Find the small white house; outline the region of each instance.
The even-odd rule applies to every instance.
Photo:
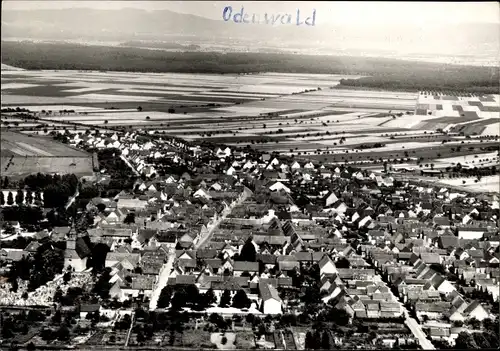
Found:
[[[262,300],[261,310],[265,314],[282,314],[282,302],[276,289],[276,288],[269,284],[259,284],[260,295]]]
[[[320,261],[319,260],[320,273],[321,275],[326,274],[337,274],[338,272],[337,268],[336,268],[335,264],[328,255],[324,255]]]
[[[472,227],[466,228],[468,227],[458,228],[458,237],[461,239],[481,239],[484,235],[487,230],[484,228],[478,228]]]
[[[285,190],[285,192],[289,193],[292,191],[282,183],[281,182],[277,182],[268,188],[272,191],[276,191]]]

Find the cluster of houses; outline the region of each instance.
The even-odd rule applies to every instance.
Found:
[[[221,148],[213,150],[185,145],[178,141],[162,142],[139,139],[135,133],[107,136],[75,135],[70,142],[78,146],[120,149],[124,159],[136,173],[144,175],[129,189],[125,189],[112,198],[94,198],[87,204],[87,211],[94,214],[94,224],[87,232],[92,242],[106,244],[110,248],[104,265],[111,268],[111,297],[122,300],[142,295],[150,297],[159,286],[163,273],[168,275],[167,285],[196,285],[201,293],[212,288],[218,300],[226,289],[233,295],[242,289],[264,314],[285,313],[297,308],[281,297],[280,291],[294,287],[293,278],[314,266],[318,265],[322,300],[344,310],[353,318],[387,318],[402,317],[406,308],[422,323],[430,321],[448,322],[492,318],[492,303],[498,303],[500,270],[499,201],[495,196],[474,196],[444,188],[429,187],[398,182],[393,178],[367,171],[359,171],[341,166],[332,167],[310,162]],[[57,227],[51,235],[67,241],[65,264],[79,271],[85,270],[90,251],[83,239]],[[165,159],[204,171],[197,174],[159,174]],[[451,338],[451,324],[449,328],[427,328],[434,338]],[[242,249],[250,241],[257,255],[251,260],[241,260]],[[487,295],[489,300],[469,298],[475,290]],[[184,160],[174,148],[190,153],[189,160]]]

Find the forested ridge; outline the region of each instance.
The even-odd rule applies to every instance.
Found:
[[[371,88],[414,91],[419,90],[438,90],[461,91],[484,93],[499,93],[499,69],[492,67],[475,67],[379,58],[322,56],[292,54],[252,53],[188,52],[171,52],[138,48],[120,47],[89,46],[74,44],[64,44],[21,42],[2,42],[2,63],[26,69],[90,70],[111,71],[202,73],[222,74],[253,73],[266,72],[326,74],[354,74],[368,76],[360,79],[342,79],[340,87]]]

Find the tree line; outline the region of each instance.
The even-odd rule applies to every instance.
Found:
[[[216,73],[240,73],[261,72],[343,74],[360,74],[370,76],[365,78],[341,81],[341,86],[375,87],[385,89],[437,90],[493,92],[498,93],[499,70],[492,70],[488,67],[463,66],[380,58],[352,57],[335,57],[324,55],[310,55],[259,53],[178,52],[119,47],[81,46],[74,44],[57,44],[3,41],[2,46],[6,64],[28,69],[68,69],[155,72]]]

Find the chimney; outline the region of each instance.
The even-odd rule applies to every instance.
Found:
[[[75,250],[76,245],[76,241],[74,237],[72,237],[67,240],[67,245],[66,245],[67,250]]]

